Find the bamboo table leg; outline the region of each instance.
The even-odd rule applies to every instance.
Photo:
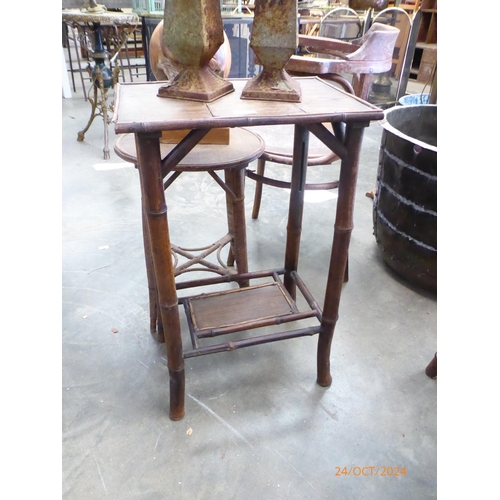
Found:
[[[341,163],[335,224],[329,271],[323,311],[321,329],[318,340],[317,357],[317,382],[320,386],[327,387],[331,385],[332,379],[330,371],[330,353],[334,330],[338,317],[339,305],[347,260],[350,237],[353,227],[353,213],[359,158],[364,129],[368,124],[362,124],[346,125],[345,145],[348,153],[346,158]]]
[[[171,251],[167,214],[161,169],[160,142],[159,144],[160,133],[137,133],[136,138],[136,144],[139,170],[144,197],[143,204],[146,216],[158,296],[158,308],[165,331],[165,340],[170,380],[170,410],[169,415],[172,420],[179,420],[184,416],[185,378],[183,354],[178,304]]]
[[[309,131],[303,126],[297,123],[294,130],[294,142],[289,212],[287,228],[287,234],[285,260],[285,269],[284,284],[294,301],[296,297],[296,291],[295,284],[291,277],[291,272],[297,270],[299,254],[300,241],[305,189],[307,164],[309,137]]]

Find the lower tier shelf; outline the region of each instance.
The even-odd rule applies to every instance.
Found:
[[[282,269],[273,270],[202,280],[198,286],[229,281],[244,281],[260,278],[268,278],[268,282],[223,291],[189,296],[178,300],[184,307],[191,337],[192,349],[184,352],[184,358],[238,349],[239,348],[319,333],[321,326],[322,311],[301,279],[295,271],[290,274],[294,284],[309,306],[306,310],[300,311],[297,304],[285,287],[280,277],[286,272]],[[281,332],[278,332],[205,346],[200,346],[200,340],[270,326],[296,322],[309,318],[316,318],[318,325]]]

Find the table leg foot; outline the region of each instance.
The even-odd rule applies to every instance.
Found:
[[[322,332],[320,333],[318,338],[317,355],[317,384],[323,387],[329,387],[332,382],[332,377],[330,371],[330,359],[331,345],[333,337],[333,327],[330,333]]]
[[[329,374],[325,377],[320,379],[319,375],[316,381],[319,386],[327,388],[331,386],[332,382],[332,378],[330,374]]]
[[[150,319],[150,332],[151,334],[155,334],[156,332],[156,323],[157,325],[156,319]]]
[[[425,370],[426,375],[429,377],[434,379],[437,378],[437,353],[436,353],[433,358],[427,366]]]
[[[328,363],[328,367],[322,367],[318,366],[317,380],[316,381],[319,386],[324,387],[330,387],[332,383],[332,375],[331,377],[329,362]]]
[[[169,418],[174,421],[180,420],[184,417],[185,411],[185,371],[184,369],[177,371],[169,370],[170,378],[170,407]]]
[[[110,150],[108,148],[104,148],[103,151],[104,154],[104,158],[105,160],[110,159]]]

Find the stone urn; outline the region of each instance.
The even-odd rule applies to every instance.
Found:
[[[292,79],[284,69],[286,64],[297,48],[298,40],[298,16],[296,0],[255,0],[254,19],[251,37],[250,45],[256,57],[256,62],[263,66],[261,73],[249,81],[242,92],[241,99],[249,99],[300,102],[301,98],[300,86],[297,81]]]
[[[179,64],[180,70],[176,77],[158,89],[158,96],[199,101],[210,102],[233,91],[233,85],[216,74],[210,67],[210,62],[224,41],[223,29],[220,5],[220,0],[165,0],[163,35],[163,44],[167,47],[175,61]]]
[[[174,57],[163,41],[163,19],[155,28],[151,36],[149,47],[149,58],[151,70],[157,81],[172,80],[177,76],[182,69],[180,64]],[[232,60],[230,44],[226,33],[224,33],[224,42],[209,62],[209,66],[215,74],[223,78],[227,78],[230,72]]]

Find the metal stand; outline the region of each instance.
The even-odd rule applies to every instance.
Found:
[[[98,12],[94,13],[75,10],[63,11],[62,20],[71,27],[76,29],[82,48],[91,54],[94,64],[88,64],[87,70],[91,78],[91,87],[88,98],[91,105],[91,114],[86,126],[78,132],[77,139],[79,143],[83,141],[96,116],[102,116],[104,125],[104,142],[103,153],[104,159],[110,159],[110,153],[108,143],[108,125],[110,124],[114,106],[114,102],[108,102],[108,92],[117,83],[120,67],[117,57],[130,35],[137,26],[139,19],[135,14],[122,14],[106,12]],[[109,26],[114,32],[114,42],[112,55],[104,49],[101,28],[101,24]],[[88,31],[93,32],[93,48],[83,42],[88,39]]]
[[[108,108],[107,95],[110,88],[113,88],[117,80],[120,69],[118,62],[113,71],[104,63],[108,60],[109,54],[104,49],[102,39],[100,23],[93,23],[94,35],[94,50],[93,52],[94,66],[91,70],[90,64],[87,69],[92,79],[93,93],[93,97],[87,97],[91,104],[91,115],[87,124],[82,130],[78,132],[77,140],[82,142],[95,117],[102,116],[104,124],[104,146],[103,151],[104,155],[104,159],[110,159],[110,154],[108,144],[108,126],[111,120],[108,110],[113,107],[112,104]]]

